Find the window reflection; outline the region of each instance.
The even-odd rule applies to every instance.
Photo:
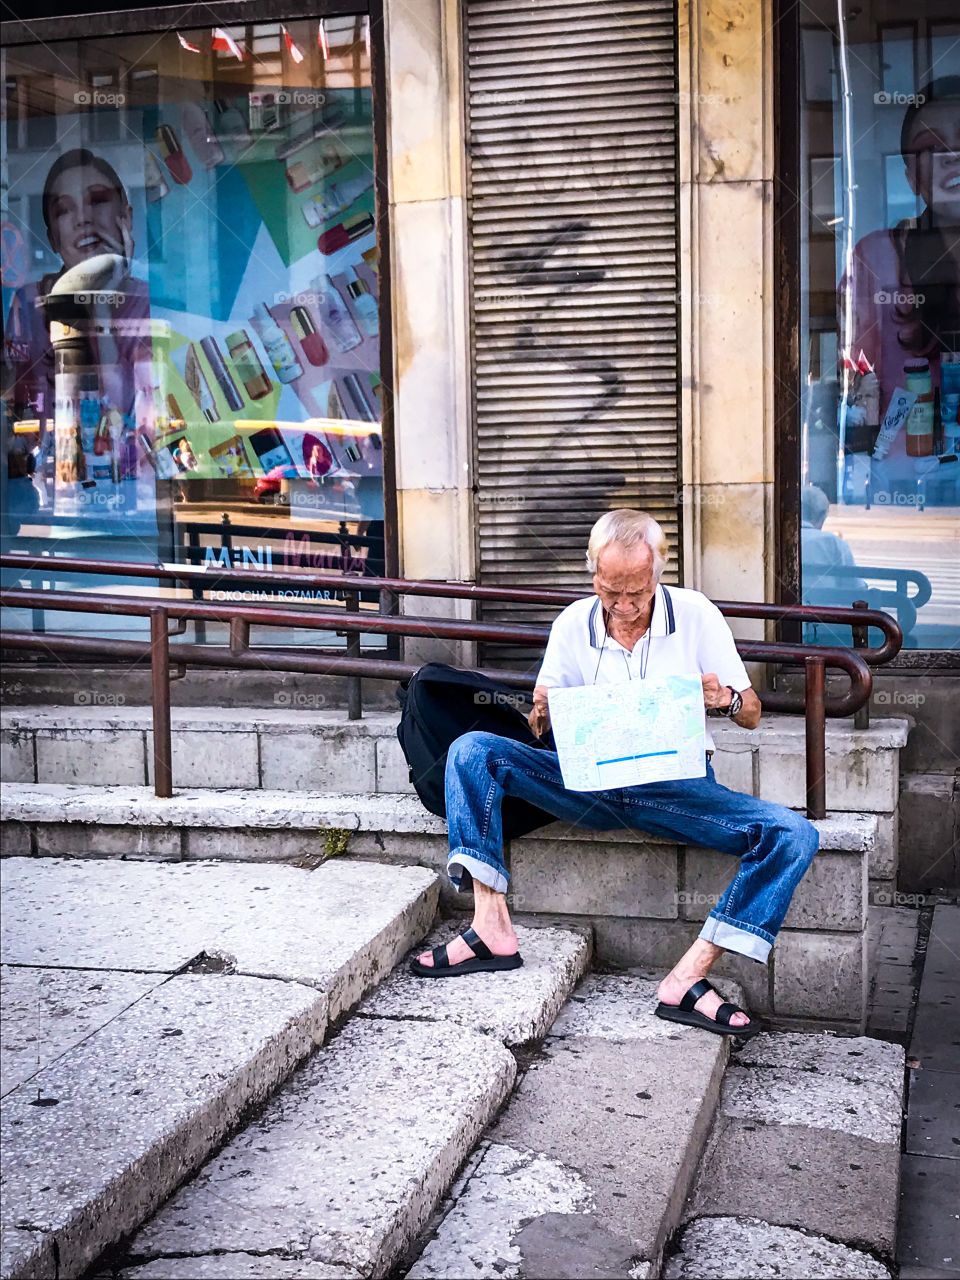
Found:
[[[109,558],[313,568],[382,566],[383,486],[379,360],[379,287],[367,18],[317,20],[237,25],[3,51],[7,101],[3,245],[5,497],[3,547]]]
[[[906,630],[906,648],[955,648],[960,640],[960,49],[960,24],[951,24],[926,0],[911,23],[882,26],[880,4],[844,8],[842,24],[833,5],[812,6],[822,21],[804,30],[801,127],[805,208],[801,267],[802,325],[806,388],[802,421],[801,550],[805,602],[848,605],[858,598],[895,613]],[[807,627],[807,639],[850,643],[849,629]]]

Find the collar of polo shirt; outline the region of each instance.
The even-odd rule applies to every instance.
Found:
[[[659,583],[654,594],[654,606],[649,630],[651,637],[672,635],[676,630],[675,613],[668,589]],[[597,596],[588,616],[588,625],[591,648],[602,649],[605,637],[602,602]]]

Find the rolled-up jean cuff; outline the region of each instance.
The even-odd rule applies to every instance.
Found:
[[[450,851],[447,864],[448,876],[458,893],[466,890],[463,884],[463,871],[467,872],[470,879],[478,881],[498,893],[507,893],[508,877],[504,871],[479,858],[471,851],[461,847]]]
[[[699,935],[700,938],[723,948],[746,956],[761,963],[767,964],[772,943],[755,933],[728,923],[713,916],[708,916]]]

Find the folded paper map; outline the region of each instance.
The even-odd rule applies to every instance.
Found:
[[[705,776],[705,716],[701,675],[693,674],[609,684],[549,689],[549,712],[564,785],[569,790],[596,791],[662,781]]]

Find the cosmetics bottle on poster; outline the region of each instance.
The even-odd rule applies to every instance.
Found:
[[[181,109],[181,118],[184,135],[205,168],[210,169],[224,162],[224,153],[215,135],[206,113],[200,105],[194,102],[186,102]]]
[[[371,337],[376,336],[379,330],[379,317],[377,303],[369,291],[365,283],[354,273],[353,279],[348,280],[348,292],[352,300],[354,309],[366,334]]]
[[[323,138],[344,123],[343,112],[335,108],[332,112],[315,117],[302,129],[276,147],[275,152],[277,160],[284,160],[304,149],[317,139]],[[303,114],[305,119],[314,113],[309,111]]]
[[[152,152],[148,148],[144,148],[144,185],[148,203],[155,203],[168,194],[169,189],[158,163]]]
[[[303,375],[303,369],[297,359],[289,339],[265,305],[261,303],[256,305],[250,322],[257,331],[264,345],[280,383],[290,383]]]
[[[254,401],[260,399],[269,394],[272,385],[264,370],[258,355],[245,330],[240,330],[228,335],[226,339],[228,354],[249,398]]]
[[[159,150],[169,171],[177,183],[183,185],[188,184],[192,177],[192,170],[175,132],[169,125],[163,124],[158,129],[156,135]]]
[[[355,411],[351,416],[363,421],[377,421],[377,411],[371,399],[372,394],[364,384],[362,376],[352,373],[347,373],[341,380],[341,384],[347,393],[346,404],[351,405]]]
[[[375,223],[373,217],[368,214],[358,214],[339,223],[318,237],[317,246],[321,253],[328,255],[361,238],[375,229]]]
[[[213,423],[219,421],[215,398],[200,361],[196,346],[191,342],[186,353],[184,379],[187,386],[208,422]]]
[[[308,310],[302,306],[294,306],[290,313],[290,323],[302,349],[311,365],[319,367],[327,363],[330,353]]]
[[[227,99],[218,98],[213,100],[213,127],[226,158],[233,164],[251,145],[252,139],[247,120],[243,113]]]
[[[350,159],[331,137],[315,147],[302,158],[286,165],[286,179],[292,191],[298,193],[323,180],[331,173],[345,164]]]
[[[330,341],[339,352],[344,353],[354,349],[362,340],[361,334],[340,293],[327,275],[321,275],[316,278],[310,288],[316,292],[318,300],[317,307],[323,328]]]
[[[223,358],[222,353],[216,340],[211,334],[201,340],[200,346],[209,363],[215,379],[230,409],[237,411],[243,408],[243,400],[239,393]]]
[[[325,186],[323,191],[307,200],[302,208],[303,216],[310,227],[319,228],[322,224],[338,214],[372,186],[374,176],[370,173],[365,172],[351,178],[333,182]]]

